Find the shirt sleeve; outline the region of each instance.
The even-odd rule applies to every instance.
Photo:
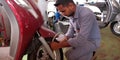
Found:
[[[73,38],[74,36],[74,28],[70,22],[69,27],[67,33],[65,35],[69,38]]]
[[[83,46],[85,46],[83,45],[88,43],[88,38],[92,28],[92,26],[94,22],[94,20],[96,20],[95,16],[92,14],[87,14],[87,15],[82,17],[81,22],[79,19],[78,21],[79,27],[80,25],[80,30],[76,36],[77,37],[71,38],[69,39],[68,42],[72,47]]]

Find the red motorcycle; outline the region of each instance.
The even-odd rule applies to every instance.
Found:
[[[3,41],[2,46],[9,46],[10,48],[10,52],[9,52],[10,54],[9,55],[11,56],[12,60],[22,60],[23,56],[26,55],[27,55],[27,60],[63,60],[63,56],[62,49],[57,50],[53,51],[50,47],[49,44],[55,37],[56,35],[57,34],[52,31],[48,29],[43,26],[43,22],[44,22],[41,14],[36,4],[35,0],[0,0],[0,39],[4,40]]]

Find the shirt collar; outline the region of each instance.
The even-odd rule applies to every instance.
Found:
[[[75,21],[78,17],[79,11],[79,6],[76,5],[76,10],[74,16],[68,17],[73,20],[74,23],[74,19]]]
[[[78,18],[79,10],[79,6],[76,6],[76,10],[74,15],[73,18]]]

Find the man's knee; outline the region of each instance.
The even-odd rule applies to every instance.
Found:
[[[65,54],[67,60],[91,60],[91,59],[93,55],[93,53],[90,53],[82,56],[78,56],[77,53],[74,57],[72,54],[68,53]]]

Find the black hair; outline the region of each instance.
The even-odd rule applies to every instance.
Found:
[[[57,0],[55,4],[53,5],[56,6],[61,5],[65,6],[69,4],[70,2],[73,3],[74,3],[73,0]]]

